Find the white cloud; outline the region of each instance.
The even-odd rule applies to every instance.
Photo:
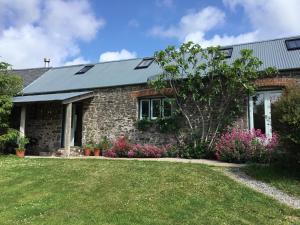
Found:
[[[78,45],[78,41],[88,41],[94,38],[98,30],[104,26],[104,20],[95,17],[90,6],[86,0],[73,0],[69,1],[59,0],[44,1],[38,0],[30,0],[30,6],[19,0],[11,0],[9,2],[5,0],[0,2],[0,13],[6,20],[0,20],[0,28],[3,28],[0,34],[0,52],[1,60],[9,62],[15,68],[34,67],[43,66],[43,58],[51,58],[51,66],[65,65],[67,59],[80,57],[80,49]],[[24,12],[13,5],[23,5],[25,8]],[[15,21],[13,15],[18,15]],[[33,16],[29,16],[31,11]],[[3,16],[1,12],[5,12]]]
[[[101,54],[99,58],[99,62],[113,61],[120,60],[136,58],[137,56],[136,52],[131,52],[125,49],[120,50],[122,51],[109,51]]]
[[[153,36],[168,37],[173,37],[177,38],[182,41],[186,39],[187,36],[192,36],[199,35],[199,33],[204,33],[214,28],[218,25],[223,23],[225,20],[225,15],[222,11],[215,7],[209,6],[195,13],[191,13],[186,15],[182,17],[179,23],[175,26],[171,26],[168,28],[166,28],[159,26],[154,27],[150,32]]]
[[[272,38],[295,35],[300,35],[300,29],[299,23],[300,19],[300,0],[291,0],[287,1],[281,0],[222,0],[226,7],[234,11],[242,8],[251,25],[248,32],[236,35],[220,34],[214,34],[211,38],[207,38],[207,33],[212,32],[214,28],[221,24],[225,24],[225,12],[215,7],[211,7],[209,6],[195,13],[190,13],[182,17],[180,21],[177,25],[166,28],[159,26],[154,27],[151,31],[151,35],[162,37],[176,38],[181,41],[192,41],[200,44],[204,47],[215,45],[228,45]]]
[[[159,7],[165,7],[170,8],[174,6],[174,4],[173,0],[156,0],[156,5]]]
[[[40,0],[27,0],[25,5],[23,0],[0,0],[0,31],[11,26],[16,27],[20,27],[29,23],[36,21],[40,18],[40,9],[39,11],[40,4]]]
[[[85,59],[82,57],[78,57],[70,61],[68,61],[64,64],[65,66],[74,65],[85,64],[89,64],[90,62],[90,61]]]
[[[214,35],[211,39],[206,39],[204,35],[206,34],[199,32],[194,32],[196,33],[192,33],[185,38],[185,42],[189,41],[193,41],[195,43],[201,43],[201,47],[205,47],[222,45],[223,46],[236,44],[243,43],[252,42],[256,40],[257,40],[257,32],[251,32],[235,36],[221,35],[223,36],[218,35]]]
[[[300,0],[287,0],[289,1],[281,0],[223,0],[224,4],[232,9],[235,9],[239,6],[243,8],[247,16],[251,23],[253,29],[258,32],[258,38],[262,39],[278,37],[294,35],[299,35],[300,31],[299,21],[300,21]]]

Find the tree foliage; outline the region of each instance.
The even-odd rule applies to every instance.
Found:
[[[288,154],[288,158],[293,161],[298,161],[298,164],[300,164],[300,85],[292,87],[287,89],[277,102],[275,102],[272,108],[272,126],[275,131],[279,133],[281,140],[283,144],[283,148],[287,152],[283,152]]]
[[[173,88],[175,93],[175,97],[179,113],[184,117],[190,131],[189,140],[195,144],[200,143],[207,143],[210,149],[216,137],[222,129],[238,117],[243,110],[245,103],[245,98],[248,94],[252,94],[255,90],[254,80],[264,75],[273,74],[277,71],[273,67],[259,72],[262,63],[258,58],[253,56],[251,50],[241,50],[240,57],[229,63],[230,59],[226,58],[225,53],[218,47],[211,47],[204,49],[199,45],[189,42],[182,44],[178,49],[174,46],[169,46],[164,50],[155,53],[155,60],[161,68],[163,72],[158,76],[151,80],[150,83],[154,88],[158,90],[169,87]]]
[[[16,94],[22,90],[23,82],[21,78],[21,77],[12,74],[9,70],[10,65],[9,64],[4,62],[0,62],[0,147],[5,143],[10,140],[14,138],[18,135],[16,131],[12,129],[9,128],[9,117],[11,113],[12,106],[12,99]]]

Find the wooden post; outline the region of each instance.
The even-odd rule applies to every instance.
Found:
[[[23,137],[25,136],[25,131],[26,115],[26,106],[22,106],[21,109],[20,123],[20,127],[19,132],[20,130],[20,136]]]
[[[71,129],[72,123],[71,125],[72,119],[72,103],[70,103],[66,105],[65,121],[64,138],[64,146],[66,153],[67,157],[68,156],[70,155],[70,151],[71,133]]]

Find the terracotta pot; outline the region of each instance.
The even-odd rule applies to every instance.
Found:
[[[85,157],[86,156],[90,156],[91,152],[91,150],[89,149],[85,149],[84,152]]]
[[[20,158],[24,158],[25,152],[24,150],[16,150],[16,156],[18,156]]]
[[[101,153],[100,149],[94,149],[94,156],[100,156],[100,151]]]

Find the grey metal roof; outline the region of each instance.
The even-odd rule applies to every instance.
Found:
[[[146,69],[134,69],[140,63],[142,59],[130,59],[132,60],[127,60],[108,62],[95,64],[93,68],[82,74],[75,75],[75,73],[82,69],[85,65],[79,65],[53,68],[46,72],[46,73],[24,89],[24,94],[48,92],[54,92],[71,90],[88,89],[102,87],[106,87],[123,85],[138,84],[147,82],[147,78],[151,76],[156,75],[160,72],[159,66],[153,63]]]
[[[87,92],[72,92],[66,93],[48,94],[32,95],[24,96],[20,96],[14,97],[13,102],[14,103],[27,103],[40,102],[59,101],[64,101],[72,98],[82,96],[93,92],[91,92],[85,91]]]
[[[51,68],[32,68],[30,69],[22,69],[12,70],[11,73],[16,74],[22,77],[23,78],[24,86],[25,87],[27,86],[42,75]]]
[[[158,75],[161,71],[158,65],[153,62],[148,68],[135,70],[134,68],[140,63],[142,59],[131,59],[127,60],[117,61],[94,64],[94,67],[83,74],[79,75],[74,74],[84,67],[84,65],[80,65],[52,68],[46,72],[39,78],[29,85],[24,90],[24,94],[29,94],[51,92],[69,91],[87,89],[125,85],[144,83],[146,83],[148,78]],[[233,45],[232,57],[228,60],[231,62],[239,56],[240,50],[245,49],[252,49],[254,55],[264,62],[261,69],[268,67],[276,67],[280,70],[300,69],[300,50],[288,51],[285,45],[286,38],[243,44]]]

